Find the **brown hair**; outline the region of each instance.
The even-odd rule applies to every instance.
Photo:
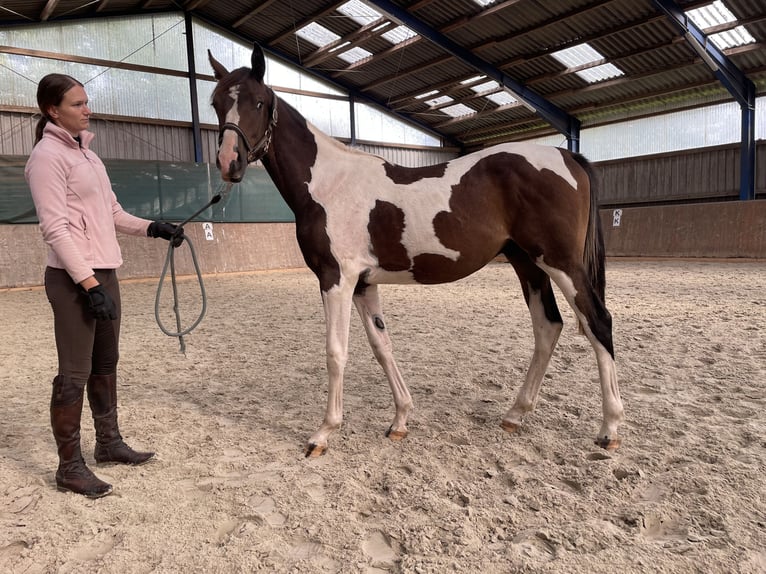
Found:
[[[77,85],[83,87],[79,81],[72,77],[64,74],[53,73],[45,76],[39,81],[37,92],[37,102],[42,115],[36,126],[35,135],[35,144],[39,142],[42,137],[45,125],[51,120],[48,116],[48,109],[52,106],[56,106],[60,105],[66,92],[73,87]]]

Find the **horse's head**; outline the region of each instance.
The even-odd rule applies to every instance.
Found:
[[[277,100],[272,90],[263,83],[265,68],[264,55],[259,45],[255,44],[251,61],[251,68],[240,68],[230,72],[208,52],[209,60],[218,82],[212,96],[212,104],[217,114],[219,125],[219,143],[216,164],[221,171],[222,179],[228,182],[238,182],[242,180],[248,164],[264,156],[267,152],[271,142],[272,132],[277,120]]]

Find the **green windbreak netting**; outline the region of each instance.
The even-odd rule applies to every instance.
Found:
[[[118,199],[125,210],[140,217],[173,221],[183,221],[206,204],[222,187],[218,169],[208,164],[161,162],[154,161],[104,160]],[[250,166],[243,181],[233,186],[228,196],[198,216],[196,220],[220,222],[280,222],[293,221],[294,217],[264,169],[260,167]],[[26,157],[2,156],[0,160],[0,223],[36,223],[37,219],[29,190],[24,177]]]

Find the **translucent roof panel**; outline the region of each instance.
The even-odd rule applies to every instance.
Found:
[[[518,100],[505,91],[501,91],[485,96],[490,100],[499,105],[507,105],[512,104],[518,101]]]
[[[721,0],[717,0],[709,4],[700,8],[687,11],[686,14],[698,27],[703,28],[729,23],[736,21],[736,17],[724,4]]]
[[[604,56],[587,43],[585,43],[552,53],[551,56],[569,68],[574,68],[588,65],[604,60]],[[623,73],[617,66],[607,63],[575,72],[576,74],[589,83],[594,83],[607,79],[623,75]]]
[[[360,0],[350,0],[339,7],[338,6],[337,11],[347,16],[359,24],[364,26],[382,17],[380,13],[370,7]]]
[[[423,99],[429,97],[438,93],[438,90],[430,90],[432,91],[425,92],[416,96],[415,95],[415,99]]]
[[[575,67],[589,64],[596,61],[602,60],[603,56],[596,50],[586,43],[558,51],[551,54],[552,57],[568,67]]]
[[[622,76],[623,72],[612,64],[608,63],[602,65],[576,72],[576,74],[589,83],[594,83],[616,77]]]
[[[471,87],[471,90],[477,93],[480,93],[492,90],[495,90],[499,88],[499,84],[494,80],[490,80],[480,84]]]
[[[319,24],[313,22],[297,30],[296,35],[320,47],[325,46],[340,39],[340,36],[339,36],[330,30]]]
[[[412,30],[405,26],[397,26],[397,27],[381,35],[383,37],[393,44],[397,44],[414,37],[418,35]]]
[[[440,110],[454,118],[475,114],[476,112],[475,110],[461,103],[446,107]]]
[[[369,57],[373,55],[372,53],[362,48],[358,47],[355,47],[351,49],[339,54],[338,57],[351,64]]]
[[[713,43],[720,49],[725,49],[744,45],[756,42],[755,38],[750,34],[744,26],[738,26],[731,30],[713,34],[710,38]]]
[[[687,11],[686,14],[693,23],[701,29],[732,23],[737,21],[735,16],[721,0],[716,1],[703,7]],[[711,41],[720,49],[724,49],[754,43],[756,40],[745,27],[740,25],[730,30],[714,34],[710,36]]]
[[[430,106],[435,106],[445,104],[454,101],[451,97],[447,96],[440,96],[430,100],[426,100],[425,103]]]

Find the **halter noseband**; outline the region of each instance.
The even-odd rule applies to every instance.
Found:
[[[243,140],[247,153],[247,163],[250,164],[264,157],[268,152],[273,134],[273,130],[276,126],[278,121],[278,113],[277,106],[278,98],[272,90],[273,100],[269,124],[263,135],[255,145],[251,145],[247,136],[237,124],[227,122],[222,125],[219,132],[218,144],[219,148],[223,140],[225,130],[232,130]]]

